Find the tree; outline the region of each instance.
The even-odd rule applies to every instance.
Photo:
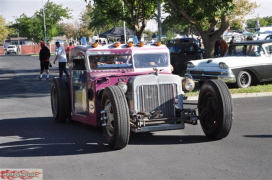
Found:
[[[147,21],[151,19],[153,17],[157,7],[157,0],[121,0],[116,1],[108,0],[94,0],[94,12],[92,18],[96,17],[100,20],[95,19],[96,23],[91,22],[90,27],[93,27],[92,28],[99,25],[105,25],[105,22],[110,22],[110,24],[117,24],[120,22],[125,21],[129,27],[135,30],[136,36],[137,36],[139,40],[147,24]],[[124,2],[124,10],[122,7],[122,1]],[[96,15],[98,16],[93,16]]]
[[[78,34],[80,38],[84,36],[85,37],[93,36],[94,34],[94,32],[93,31],[89,29],[88,25],[89,25],[91,21],[91,17],[90,14],[92,13],[93,9],[92,5],[90,4],[89,3],[86,7],[86,8],[81,14],[81,18],[80,27],[78,32],[79,32]]]
[[[5,39],[7,38],[9,33],[10,33],[11,30],[7,27],[5,20],[5,19],[1,14],[0,17],[0,33],[1,31],[0,36],[0,44],[3,44]]]
[[[194,26],[197,30],[201,36],[205,49],[205,53],[207,58],[212,57],[214,52],[214,45],[216,40],[229,28],[230,24],[230,18],[236,17],[237,18],[243,19],[245,15],[251,13],[254,8],[257,7],[256,3],[252,3],[247,0],[207,0],[203,1],[185,0],[166,0],[167,4],[165,5],[165,9],[172,15],[174,15]],[[243,12],[243,9],[246,7],[247,12]]]
[[[260,27],[269,26],[271,26],[272,24],[272,16],[270,16],[261,18],[255,17],[257,18],[248,19],[246,22],[246,24],[248,28],[253,30],[253,28],[256,32],[257,28],[256,30],[257,26],[257,20],[259,19],[259,21]]]
[[[59,35],[67,35],[65,36],[69,39],[71,38],[75,39],[77,31],[77,27],[72,23],[61,23],[60,26],[61,30],[61,34]]]
[[[13,27],[19,30],[21,36],[24,36],[33,39],[33,41],[38,43],[39,42],[44,40],[44,24],[43,13],[43,9],[38,10],[40,11],[36,11],[32,17],[28,17],[24,14],[23,14],[17,19],[17,23],[16,24],[11,27]],[[69,15],[70,10],[67,8],[63,8],[62,5],[58,5],[48,0],[44,6],[45,16],[46,28],[46,32],[47,40],[51,40],[53,36],[55,36],[59,34],[59,30],[60,22],[63,18],[67,18],[67,19],[71,18],[70,13]]]

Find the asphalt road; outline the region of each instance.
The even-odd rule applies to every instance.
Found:
[[[10,55],[11,56],[0,56],[0,169],[43,169],[44,180],[126,180],[130,179],[165,180],[196,180],[201,179],[236,180],[267,180],[272,178],[272,168],[272,96],[233,98],[234,112],[234,118],[231,132],[227,138],[217,141],[211,141],[205,137],[200,125],[195,126],[186,124],[185,130],[166,131],[142,134],[132,134],[128,145],[124,150],[113,151],[108,147],[102,133],[101,129],[75,122],[69,122],[62,124],[55,123],[52,117],[50,101],[50,86],[51,80],[38,80],[39,64],[38,57]],[[57,75],[58,71],[56,65],[52,65],[51,78]]]

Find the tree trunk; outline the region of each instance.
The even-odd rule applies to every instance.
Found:
[[[211,41],[209,40],[210,38],[205,39],[207,38],[203,39],[203,43],[205,52],[205,54],[204,58],[210,58],[214,57],[214,53],[215,41]]]

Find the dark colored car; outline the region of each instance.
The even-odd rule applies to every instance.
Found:
[[[170,56],[171,64],[172,65],[174,69],[173,73],[176,74],[184,74],[186,70],[187,66],[188,65],[186,65],[188,61],[193,60],[202,59],[202,54],[199,50],[199,48],[197,44],[188,42],[183,42],[181,43],[168,43],[167,46],[170,52]]]
[[[267,35],[269,36],[266,36],[265,40],[272,40],[272,35]]]

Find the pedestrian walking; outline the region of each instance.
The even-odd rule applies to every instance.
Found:
[[[50,50],[46,46],[44,42],[42,42],[40,43],[41,49],[39,53],[40,67],[40,72],[39,79],[42,79],[43,73],[45,68],[47,74],[46,79],[49,79],[49,72],[50,56]]]
[[[64,71],[64,73],[65,73],[67,77],[69,77],[68,70],[67,72],[66,66],[67,62],[66,53],[64,49],[60,44],[61,43],[57,42],[55,44],[56,46],[55,51],[56,57],[54,61],[54,65],[57,59],[59,62],[59,77],[62,77]]]

